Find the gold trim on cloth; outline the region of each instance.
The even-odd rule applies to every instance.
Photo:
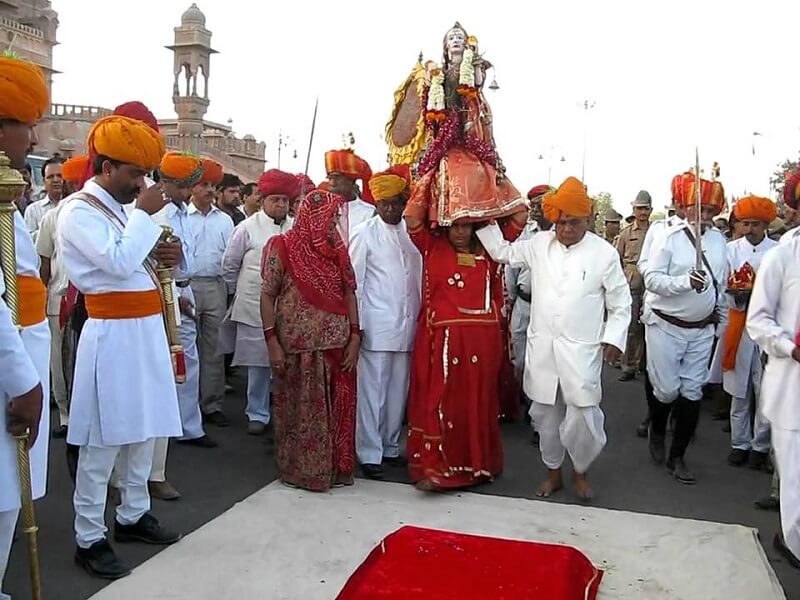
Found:
[[[450,332],[449,328],[445,328],[444,334],[444,338],[442,360],[443,367],[444,383],[446,384],[448,379],[449,371],[449,338]]]

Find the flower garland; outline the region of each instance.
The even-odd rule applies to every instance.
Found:
[[[446,119],[445,102],[444,79],[444,74],[440,69],[436,69],[433,73],[430,86],[428,92],[426,107],[426,120],[429,122],[442,122]]]
[[[477,157],[481,161],[494,166],[499,163],[496,150],[492,144],[478,138],[473,134],[463,134],[461,130],[461,122],[457,111],[452,110],[446,113],[446,118],[438,126],[438,130],[431,144],[420,161],[418,168],[419,177],[423,175],[437,166],[448,150],[459,143],[468,151]],[[434,125],[430,120],[428,124],[429,130],[433,132]]]
[[[459,80],[457,92],[464,97],[477,97],[477,92],[475,82],[475,67],[474,62],[475,54],[472,47],[467,46],[464,51],[459,68]]]

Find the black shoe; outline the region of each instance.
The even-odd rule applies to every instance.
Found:
[[[636,427],[636,435],[641,438],[647,438],[649,430],[649,423],[650,423],[649,419],[646,419]]]
[[[219,444],[207,435],[204,435],[198,438],[188,439],[181,439],[177,440],[177,443],[189,446],[193,446],[203,448],[216,448]]]
[[[679,458],[670,458],[666,464],[668,472],[679,482],[688,485],[692,485],[696,483],[696,480],[692,472],[687,467],[683,458],[677,457]]]
[[[362,464],[361,469],[364,475],[368,478],[374,480],[382,480],[384,476],[383,470],[381,465],[371,464]]]
[[[77,546],[74,558],[76,564],[85,570],[91,575],[100,578],[113,580],[121,578],[130,574],[131,570],[118,560],[113,550],[106,539],[93,543],[87,550]]]
[[[751,449],[749,456],[748,467],[754,470],[760,470],[765,469],[768,463],[768,453],[752,450]]]
[[[635,379],[635,372],[623,371],[621,375],[619,376],[618,381],[623,382],[631,381]]]
[[[737,467],[744,465],[748,460],[748,452],[749,451],[735,448],[730,451],[730,452],[727,458],[727,461],[729,465]]]
[[[754,502],[755,506],[758,510],[771,511],[780,511],[780,504],[779,499],[771,495]]]
[[[402,456],[395,457],[383,457],[383,463],[393,467],[405,467],[409,464],[406,458]]]
[[[800,561],[786,545],[781,533],[776,533],[773,539],[773,547],[791,566],[797,569],[800,569]]]
[[[162,528],[156,519],[148,513],[145,513],[138,522],[132,525],[123,525],[115,521],[115,525],[114,536],[116,541],[121,543],[140,542],[155,545],[170,545],[180,540],[182,535]]]
[[[222,411],[214,411],[214,412],[203,415],[203,422],[218,426],[219,427],[228,427],[230,424],[230,422]]]
[[[654,433],[651,428],[649,432],[649,449],[652,460],[657,465],[663,465],[665,461],[665,439],[664,435]]]
[[[65,425],[60,425],[52,430],[52,437],[55,439],[62,439],[66,438],[68,431],[68,427]]]

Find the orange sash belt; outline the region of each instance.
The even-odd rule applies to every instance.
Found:
[[[46,312],[47,294],[45,285],[39,277],[21,275],[17,275],[17,282],[19,297],[19,318],[21,327],[28,327],[42,322],[46,320]]]
[[[121,291],[92,294],[85,294],[85,305],[89,317],[95,319],[125,319],[142,318],[162,313],[161,295],[156,289],[147,291]]]
[[[728,315],[728,324],[723,342],[722,371],[728,371],[735,370],[736,364],[736,359],[740,341],[744,331],[746,322],[746,311],[734,309],[730,309]]]

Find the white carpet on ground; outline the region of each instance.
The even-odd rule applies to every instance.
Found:
[[[191,599],[196,600],[332,600],[378,541],[404,524],[507,538],[566,544],[578,548],[605,571],[599,599],[766,600],[786,598],[757,540],[755,530],[747,527],[538,501],[465,493],[423,494],[406,485],[358,480],[355,486],[321,494],[289,489],[277,483],[271,484],[136,569],[131,576],[112,584],[94,596],[93,600]]]

